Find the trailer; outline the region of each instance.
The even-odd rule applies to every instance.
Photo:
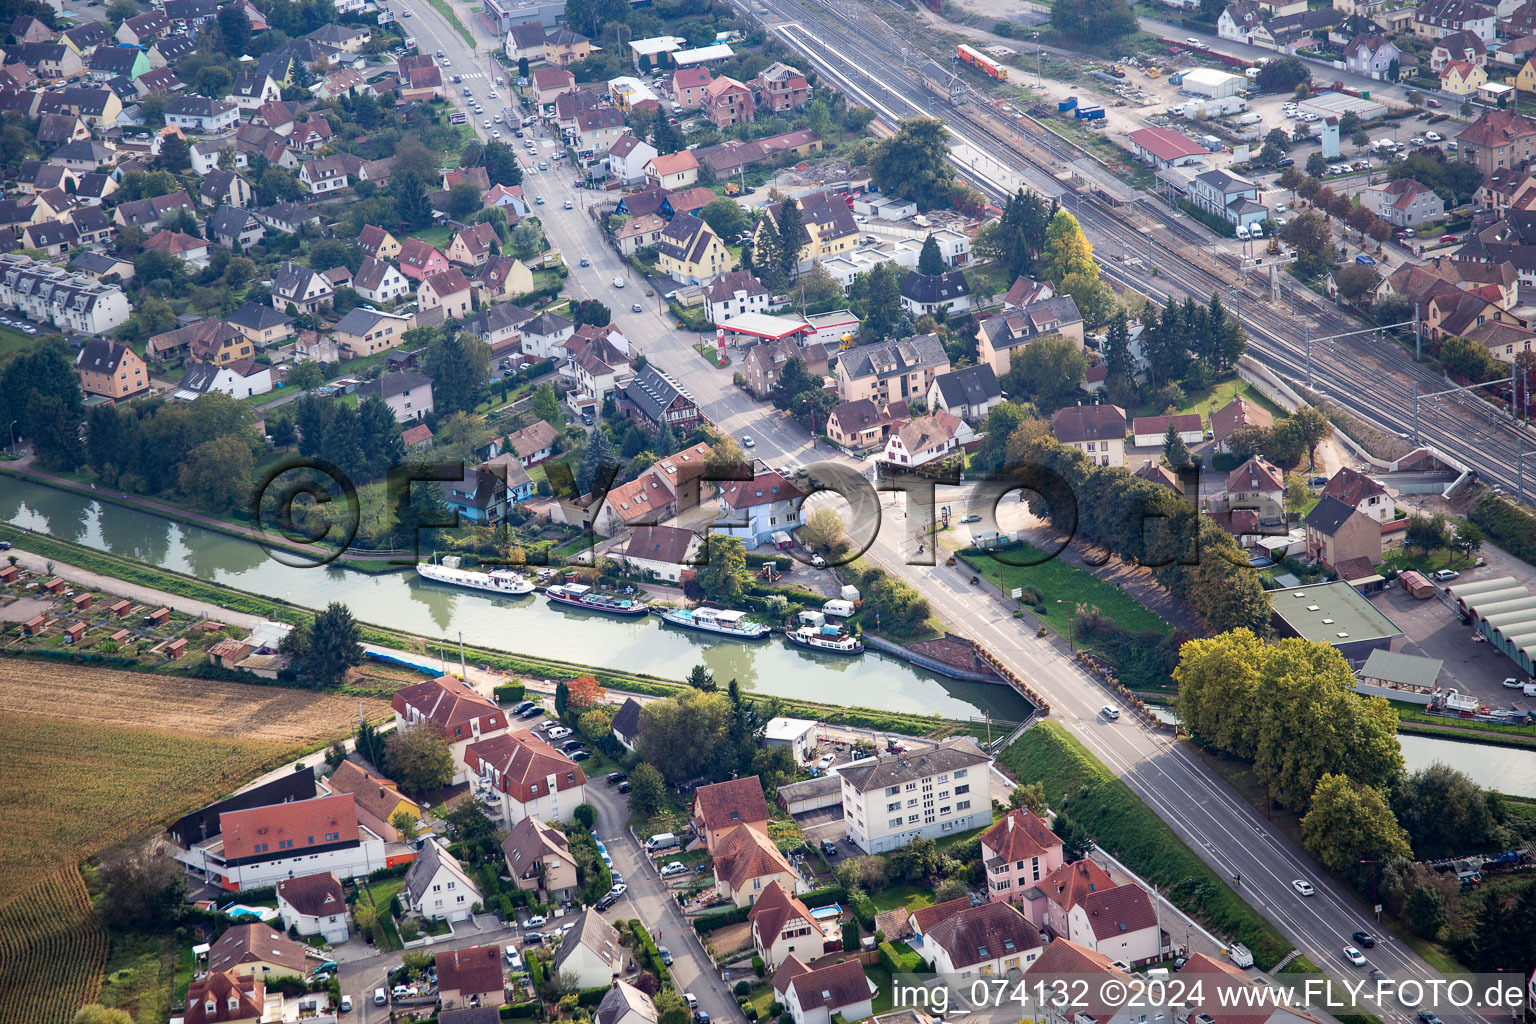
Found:
[[[1008,76],[1006,67],[973,47],[963,44],[957,46],[956,54],[959,60],[971,65],[988,76],[1000,81],[1006,81]]]
[[[1078,99],[1075,95],[1065,100],[1058,102],[1058,112],[1063,113],[1067,113],[1071,111],[1077,106]]]
[[[1074,115],[1076,119],[1085,120],[1097,120],[1106,118],[1106,111],[1102,106],[1095,105],[1091,106],[1080,106],[1076,108]]]

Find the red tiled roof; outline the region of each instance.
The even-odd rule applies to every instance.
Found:
[[[976,906],[969,906],[945,919],[926,933],[925,944],[932,942],[948,952],[953,967],[959,969],[1039,948],[1041,944],[1039,932],[1027,918],[1008,903],[989,902]]]
[[[1148,127],[1130,133],[1129,137],[1132,142],[1158,159],[1169,161],[1192,155],[1203,155],[1206,151],[1204,147],[1178,132],[1156,127]]]
[[[983,846],[1004,861],[1015,861],[1044,856],[1052,849],[1062,846],[1062,842],[1043,821],[1026,808],[1019,808],[1012,811],[983,834],[980,841]]]
[[[354,799],[350,793],[325,796],[221,813],[219,817],[226,863],[256,856],[276,855],[281,852],[291,856],[303,849],[357,842],[360,836]]]
[[[818,930],[819,926],[807,907],[800,899],[787,890],[775,879],[765,886],[749,913],[748,920],[761,938],[765,946],[772,944],[782,932],[786,923],[795,918],[800,918],[810,925],[813,930]]]
[[[234,969],[246,964],[265,963],[287,968],[301,976],[309,974],[310,964],[306,955],[307,947],[292,939],[272,925],[262,922],[231,925],[212,946],[209,955],[209,969],[216,972]]]
[[[793,485],[787,482],[776,471],[756,476],[752,481],[723,481],[720,485],[720,499],[734,509],[744,509],[779,501],[786,501],[801,497],[802,493]]]
[[[469,281],[459,269],[455,268],[445,271],[441,271],[426,278],[422,283],[421,288],[430,288],[440,297],[444,297],[468,290],[471,286]]]
[[[1107,890],[1090,893],[1082,897],[1078,904],[1086,915],[1096,938],[1100,940],[1159,926],[1156,911],[1145,890],[1138,885],[1128,884]]]
[[[825,1006],[832,1014],[870,998],[871,986],[858,960],[849,960],[813,970],[808,969],[793,955],[774,977],[774,988],[783,997],[793,985],[796,998],[803,1011]],[[786,969],[791,963],[798,964],[801,969],[786,976]],[[782,976],[783,988],[779,987]]]
[[[714,860],[716,874],[727,881],[733,890],[741,890],[750,879],[782,874],[795,877],[795,870],[769,837],[747,825],[737,825],[726,832],[717,845]]]
[[[1106,440],[1124,440],[1126,421],[1125,412],[1115,405],[1094,405],[1090,406],[1071,406],[1058,410],[1052,417],[1053,430],[1058,440],[1067,444],[1089,441]]]
[[[755,775],[700,787],[696,791],[693,811],[695,816],[702,821],[706,829],[713,830],[734,825],[768,821],[769,814],[760,779]]]
[[[476,692],[469,685],[453,677],[446,676],[401,688],[392,697],[392,707],[400,716],[410,718],[406,709],[413,709],[422,718],[432,722],[452,737],[455,727],[462,728],[477,720],[482,720],[482,729],[493,729],[505,727],[506,723],[499,706]]]
[[[259,1020],[263,1014],[265,986],[259,978],[238,976],[230,972],[218,972],[190,984],[186,998],[185,1024],[211,1024],[215,1022]],[[232,997],[235,1001],[234,1005],[229,1004]]]
[[[925,934],[937,924],[970,905],[969,897],[961,897],[956,899],[932,905],[913,912],[911,919],[914,930],[921,934]]]
[[[1089,893],[1116,887],[1109,874],[1093,860],[1085,859],[1063,865],[1041,881],[1040,887],[1046,896],[1065,910],[1069,910],[1080,900]]]
[[[333,873],[325,872],[279,880],[276,887],[278,896],[292,906],[298,913],[308,916],[318,916],[347,913],[342,885]]]
[[[506,986],[502,970],[500,948],[494,944],[441,952],[435,956],[439,992],[458,992],[463,996],[470,994],[501,994]]]
[[[547,778],[553,775],[557,792],[583,785],[587,779],[579,766],[528,731],[519,729],[470,744],[465,750],[464,761],[476,773],[482,773],[482,766],[487,766],[498,774],[498,785],[502,790],[523,803],[547,795]]]

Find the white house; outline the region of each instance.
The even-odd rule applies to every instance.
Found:
[[[626,955],[615,927],[603,919],[595,909],[588,908],[577,917],[572,928],[565,936],[554,958],[552,977],[561,977],[568,974],[574,977],[579,990],[611,985],[615,976],[622,972]]]
[[[406,909],[429,919],[439,919],[451,922],[469,920],[475,906],[483,901],[481,893],[460,862],[434,837],[428,837],[407,873],[400,893]]]
[[[450,784],[458,785],[468,781],[474,773],[467,754],[471,744],[492,736],[504,735],[509,727],[508,717],[495,702],[477,692],[462,680],[452,676],[445,676],[403,687],[395,692],[391,700],[397,729],[424,723],[439,731],[446,740],[456,769]]]
[[[711,527],[715,532],[741,539],[750,548],[768,542],[775,533],[792,531],[801,525],[801,491],[775,472],[756,476],[752,481],[724,481],[720,483],[719,497],[720,517]]]
[[[631,696],[621,705],[612,722],[611,728],[616,741],[627,750],[634,752],[639,730],[641,705]]]
[[[353,279],[352,288],[361,296],[371,302],[384,304],[409,296],[412,286],[411,281],[392,264],[366,255]]]
[[[397,422],[406,422],[424,419],[433,409],[432,382],[430,378],[408,371],[385,374],[373,381],[366,382],[355,389],[360,401],[369,396],[381,397],[394,413]]]
[[[962,272],[957,270],[931,275],[912,270],[907,273],[901,285],[901,306],[914,318],[927,314],[935,314],[942,308],[946,308],[952,313],[962,312],[972,307],[972,300],[968,280]]]
[[[1203,439],[1202,417],[1197,413],[1186,414],[1138,417],[1133,420],[1132,429],[1134,445],[1138,447],[1159,447],[1163,444],[1170,426],[1174,427],[1177,436],[1188,445],[1199,444]]]
[[[1102,466],[1123,467],[1125,463],[1126,418],[1122,409],[1112,405],[1094,405],[1090,406],[1070,406],[1056,411],[1052,417],[1053,431],[1058,441],[1064,445],[1085,453],[1093,463]]]
[[[768,884],[758,897],[748,917],[754,947],[770,971],[793,955],[814,959],[822,955],[827,944],[820,924],[803,902],[789,890],[775,881]]]
[[[710,322],[718,325],[732,317],[747,313],[761,313],[766,310],[769,298],[768,291],[749,270],[737,270],[719,276],[705,287],[705,296]]]
[[[1003,401],[998,378],[989,363],[982,362],[971,366],[940,375],[934,379],[927,394],[928,408],[932,410],[944,410],[971,424],[980,423],[992,409]]]
[[[574,322],[551,312],[545,312],[523,324],[521,329],[523,353],[537,360],[557,358],[563,353],[558,350],[562,343],[571,337],[575,329]]]
[[[894,850],[917,838],[933,838],[981,827],[991,822],[990,759],[968,736],[944,741],[936,747],[863,759],[838,768],[843,790],[844,821],[848,836],[867,855]]]
[[[622,980],[616,980],[598,1005],[594,1018],[597,1024],[657,1024],[658,1014],[652,998],[636,987]]]
[[[1127,884],[1088,893],[1080,897],[1067,912],[1068,939],[1120,962],[1135,966],[1161,959],[1164,949],[1156,910],[1146,891],[1137,884]]]
[[[643,182],[646,176],[646,165],[658,155],[657,150],[648,143],[631,135],[624,135],[616,140],[610,148],[608,154],[608,163],[610,175],[619,180],[622,185],[634,185]]]
[[[883,457],[887,463],[904,468],[911,468],[942,459],[974,439],[974,431],[962,419],[940,407],[928,415],[909,420],[889,435]]]
[[[683,571],[698,564],[699,536],[690,530],[658,525],[638,525],[633,530],[624,552],[624,562],[632,573],[653,573],[657,579],[675,583],[680,583]]]
[[[776,717],[771,719],[765,729],[763,743],[766,748],[784,746],[789,747],[796,763],[806,765],[816,747],[817,723],[812,720],[787,717]]]
[[[173,98],[168,104],[164,113],[165,125],[206,134],[216,134],[231,128],[239,121],[240,108],[232,102],[193,95],[183,95]]]
[[[1034,962],[1044,950],[1039,932],[1032,923],[1010,904],[1001,902],[988,902],[980,905],[963,907],[929,927],[924,937],[923,952],[933,962],[935,973],[954,977],[963,985],[980,976],[1005,976],[1012,971],[1022,971]]]
[[[795,1024],[829,1024],[834,1013],[840,1015],[843,1020],[856,1021],[872,1015],[872,999],[877,990],[865,974],[859,960],[848,960],[813,970],[792,953],[774,975],[772,983],[779,1002],[786,1007]]]
[[[280,918],[285,929],[292,929],[302,936],[318,935],[333,943],[345,942],[348,937],[348,911],[341,883],[331,871],[278,880],[276,887],[276,897]]]
[[[527,730],[518,729],[469,744],[462,758],[486,796],[487,810],[509,827],[530,816],[546,822],[568,820],[577,806],[584,802],[586,777],[579,765]]]
[[[248,359],[242,359],[223,365],[192,361],[187,363],[182,377],[171,397],[190,402],[208,392],[221,392],[234,398],[242,399],[268,393],[272,390],[271,368]]]

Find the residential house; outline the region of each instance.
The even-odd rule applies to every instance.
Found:
[[[1396,519],[1397,506],[1393,497],[1382,484],[1370,477],[1344,466],[1328,480],[1321,493],[1322,497],[1336,499],[1363,515],[1380,523],[1390,523]]]
[[[298,234],[307,226],[319,227],[320,215],[305,207],[293,203],[281,202],[254,211],[257,218],[268,228],[290,234]]]
[[[760,313],[766,309],[769,297],[768,291],[750,271],[740,270],[720,275],[705,287],[705,296],[710,322],[718,325],[731,317],[747,313]]]
[[[1380,523],[1335,497],[1328,496],[1321,499],[1303,521],[1306,533],[1307,559],[1332,568],[1349,559],[1366,557],[1372,565],[1380,564],[1383,555]]]
[[[188,36],[195,36],[195,29],[214,19],[217,15],[218,5],[214,0],[165,0],[163,7],[167,17],[173,26],[178,28]]]
[[[1360,189],[1358,194],[1361,205],[1371,210],[1394,227],[1410,228],[1426,222],[1439,220],[1445,215],[1444,201],[1432,190],[1412,178],[1400,178],[1393,181]]]
[[[1117,884],[1104,868],[1088,857],[1077,861],[1063,864],[1036,886],[1026,889],[1023,900],[1015,901],[1025,908],[1033,923],[1056,936],[1067,938],[1070,933],[1069,913],[1079,900],[1090,894],[1114,888]]]
[[[514,63],[521,59],[532,61],[542,60],[545,35],[545,27],[541,22],[534,21],[511,27],[504,42],[504,51],[508,59]]]
[[[975,440],[974,433],[964,420],[941,408],[926,415],[912,419],[890,433],[883,454],[884,461],[892,467],[913,468],[943,459]]]
[[[131,262],[122,258],[91,251],[85,251],[74,257],[69,264],[69,269],[86,275],[102,282],[110,277],[117,281],[124,281],[132,279],[135,269]]]
[[[147,391],[149,384],[149,373],[144,360],[125,344],[94,337],[84,344],[75,357],[74,368],[83,392],[117,401],[125,400]]]
[[[653,156],[645,165],[646,181],[652,185],[668,191],[676,191],[691,187],[698,179],[698,163],[692,151],[684,150],[673,154]]]
[[[696,790],[691,810],[695,830],[705,838],[707,850],[713,855],[725,834],[739,825],[746,825],[767,836],[769,813],[760,778],[755,775],[702,786]]]
[[[476,282],[477,298],[481,304],[510,301],[534,290],[533,271],[520,260],[493,251],[488,254],[480,275]]]
[[[978,423],[1003,400],[997,376],[988,362],[978,364],[936,376],[927,393],[927,405],[930,410],[944,410],[973,425]]]
[[[457,267],[431,275],[423,280],[417,292],[419,308],[425,311],[441,308],[448,319],[463,319],[471,312],[473,291],[470,282]]]
[[[454,234],[446,253],[448,260],[453,263],[468,267],[482,267],[491,255],[499,252],[501,243],[492,224],[484,222],[460,230]]]
[[[169,32],[170,24],[163,11],[154,8],[148,12],[125,20],[118,28],[114,38],[120,43],[132,46],[139,46]]]
[[[461,784],[473,775],[473,764],[466,761],[468,748],[478,740],[505,735],[509,727],[507,717],[496,703],[478,693],[463,681],[450,675],[396,689],[392,699],[396,728],[407,727],[425,722],[442,734],[449,745],[455,768],[452,784]]]
[[[70,272],[53,265],[38,263],[22,253],[0,253],[0,305],[11,307],[40,323],[51,323],[62,331],[96,335],[108,332],[127,321],[131,313],[126,297],[116,285],[105,284],[87,275]]]
[[[1068,911],[1066,938],[1082,947],[1105,955],[1120,963],[1139,966],[1162,959],[1168,947],[1164,941],[1156,910],[1148,893],[1139,884],[1129,883],[1082,894]]]
[[[164,112],[165,125],[206,134],[217,134],[233,127],[240,119],[240,108],[232,102],[185,94],[171,99]]]
[[[571,72],[561,67],[546,66],[533,69],[531,78],[534,103],[541,111],[553,104],[557,96],[573,89],[575,85],[575,79]]]
[[[1200,444],[1204,438],[1202,419],[1198,413],[1145,417],[1136,417],[1132,423],[1133,444],[1137,447],[1159,447],[1164,443],[1169,427],[1173,428],[1177,436],[1187,445]]]
[[[351,310],[334,326],[333,335],[338,347],[338,354],[347,359],[363,357],[393,348],[401,342],[405,333],[413,327],[414,319],[410,316],[387,313],[358,306]]]
[[[87,75],[93,82],[106,83],[120,77],[133,81],[150,72],[151,68],[147,55],[138,48],[113,46],[97,49],[91,54],[87,68]]]
[[[675,69],[671,77],[671,92],[674,101],[685,111],[695,110],[703,104],[707,88],[711,80],[711,76],[707,67],[700,66]]]
[[[406,238],[401,242],[398,259],[401,272],[406,276],[419,283],[424,282],[429,276],[450,270],[450,264],[446,256],[430,244],[415,238]]]
[[[1401,50],[1388,38],[1379,32],[1369,32],[1356,35],[1344,48],[1345,68],[1352,73],[1377,79],[1385,78],[1394,61],[1401,61]]]
[[[365,225],[359,235],[357,243],[366,255],[381,261],[389,261],[399,258],[402,248],[401,244],[388,230],[372,225]]]
[[[547,460],[554,454],[555,445],[559,435],[555,427],[546,421],[540,419],[531,425],[513,433],[508,438],[508,448],[518,456],[521,465],[525,468],[530,468]]]
[[[787,534],[801,525],[803,493],[775,472],[756,475],[752,481],[721,481],[719,488],[720,516],[712,526],[713,532],[741,539],[748,549],[775,540],[774,534]]]
[[[753,945],[769,971],[774,970],[793,954],[813,961],[827,951],[828,945],[820,924],[807,907],[794,893],[794,887],[770,881],[759,894],[748,917]]]
[[[1273,418],[1268,411],[1243,396],[1239,395],[1226,405],[1211,414],[1210,423],[1215,449],[1224,452],[1227,439],[1237,430],[1247,425],[1267,429],[1273,425]]]
[[[1043,821],[1026,808],[1019,808],[1011,811],[981,836],[981,859],[985,870],[989,899],[993,902],[1022,902],[1026,892],[1062,866],[1064,858],[1062,842]]]
[[[681,284],[706,285],[716,277],[733,269],[737,260],[703,220],[688,214],[677,214],[661,232],[656,247],[659,257],[657,266],[660,271]]]
[[[285,978],[307,980],[315,964],[308,959],[305,946],[263,921],[231,925],[212,945],[208,954],[209,971],[259,978],[264,981]]]
[[[859,227],[846,203],[838,196],[822,193],[795,200],[800,208],[804,234],[799,255],[799,269],[803,272],[808,271],[814,263],[856,249],[861,235]],[[777,221],[780,214],[780,204],[774,203],[765,208],[766,215]],[[759,220],[757,231],[761,231],[765,218]]]
[[[361,401],[368,397],[380,397],[393,411],[397,422],[403,423],[423,419],[433,411],[432,380],[409,370],[385,374],[358,387],[355,392]]]
[[[270,299],[274,309],[285,310],[290,306],[295,307],[298,312],[313,314],[330,307],[334,289],[322,273],[286,260],[274,275]]]
[[[1190,200],[1196,207],[1222,218],[1238,227],[1247,227],[1260,223],[1269,217],[1269,211],[1259,200],[1262,189],[1258,184],[1225,170],[1213,169],[1195,176],[1190,182],[1188,195]]]
[[[1011,309],[981,321],[978,327],[978,362],[988,363],[1000,379],[1010,370],[1013,353],[1021,350],[1038,337],[1055,333],[1073,339],[1082,348],[1084,336],[1084,323],[1073,299],[1069,294],[1034,300],[1017,309]]]
[[[241,110],[248,113],[257,110],[266,104],[281,100],[281,90],[277,83],[267,74],[256,72],[242,72],[236,75],[235,82],[229,97]]]
[[[653,1000],[645,992],[623,980],[616,980],[599,1004],[594,1017],[596,1024],[657,1024],[658,1014]]]
[[[199,190],[199,199],[211,207],[227,206],[241,208],[249,207],[254,197],[253,190],[245,178],[234,171],[214,170],[204,175]]]
[[[364,177],[364,160],[352,154],[341,153],[307,161],[300,170],[299,178],[311,196],[321,196],[350,187]]]
[[[1471,32],[1463,31],[1445,36],[1437,40],[1431,48],[1429,65],[1432,72],[1439,74],[1453,61],[1463,61],[1478,67],[1484,67],[1487,62],[1487,47],[1484,41]]]
[[[494,813],[508,828],[529,815],[544,821],[566,820],[585,799],[586,778],[579,765],[525,729],[519,729],[482,739],[467,746],[461,759],[469,768],[470,774],[486,792],[487,800],[495,798]]]
[[[427,919],[453,922],[470,920],[475,905],[481,903],[483,898],[478,886],[458,859],[450,853],[437,837],[429,835],[405,876],[401,891],[402,903],[408,912],[418,914]]]
[[[927,334],[896,341],[858,346],[843,353],[837,364],[837,392],[843,403],[869,397],[881,406],[899,398],[904,401],[926,396],[936,377],[950,371],[950,362],[942,344],[936,335]]]
[[[1536,154],[1536,123],[1512,110],[1490,109],[1484,111],[1477,121],[1457,134],[1458,152],[1461,159],[1475,164],[1488,176],[1500,168],[1524,165]]]
[[[506,1002],[501,947],[495,944],[489,944],[436,953],[435,962],[439,1004],[442,1009],[450,1011],[468,1007],[498,1008]]]
[[[5,58],[7,62],[25,64],[39,79],[50,80],[75,79],[85,72],[85,64],[77,51],[61,43],[41,42],[37,43],[21,43],[5,48]]]
[[[267,996],[265,985],[260,978],[236,975],[232,972],[215,972],[191,981],[188,987],[182,1020],[187,1024],[253,1024],[265,1019]]]
[[[615,244],[620,253],[627,256],[632,255],[640,249],[655,246],[660,242],[663,230],[667,227],[667,220],[658,213],[643,213],[626,221],[614,235]]]
[[[505,518],[508,505],[505,481],[485,467],[466,466],[461,479],[445,482],[443,500],[449,511],[476,525],[495,525]]]
[[[649,573],[663,582],[681,583],[684,572],[689,572],[698,564],[699,537],[694,531],[666,526],[641,524],[634,527],[624,550],[623,560],[630,572],[639,575]]]
[[[637,185],[646,179],[646,165],[658,155],[656,149],[647,142],[632,135],[620,135],[608,149],[608,172],[623,186]]]
[[[55,30],[37,18],[30,15],[23,15],[16,18],[10,26],[10,34],[17,44],[50,42],[55,38]]]
[[[538,897],[544,901],[553,902],[572,898],[578,891],[577,865],[565,834],[532,817],[525,817],[512,826],[501,846],[509,874],[518,888],[543,893]]]
[[[906,403],[900,400],[882,405],[869,398],[840,402],[829,412],[826,425],[827,436],[835,444],[849,451],[862,452],[883,445],[892,430],[908,418]]]
[[[251,356],[253,350],[250,342],[224,322],[216,318],[205,318],[168,332],[152,336],[147,347],[147,354],[151,360],[164,359],[186,349],[191,359],[220,364]]]
[[[546,30],[543,46],[543,56],[546,63],[558,67],[565,67],[585,60],[590,54],[593,48],[589,39],[567,28],[559,28],[552,30]]]
[[[747,389],[757,398],[764,399],[777,384],[784,367],[791,358],[800,358],[811,376],[826,377],[830,365],[826,346],[822,344],[799,345],[796,340],[781,339],[776,341],[765,341],[748,349],[743,363]]]
[[[1245,510],[1255,512],[1261,522],[1283,520],[1285,513],[1285,484],[1283,471],[1258,455],[1254,455],[1227,474],[1225,485],[1226,501],[1230,510]]]
[[[95,128],[103,130],[114,127],[123,110],[122,99],[110,88],[95,89],[71,87],[56,91],[50,90],[38,96],[33,116],[64,114],[77,116],[91,123]]]
[[[348,792],[353,794],[361,820],[373,827],[373,822],[393,828],[393,820],[397,814],[419,820],[423,813],[422,805],[401,793],[396,782],[370,772],[351,760],[342,762],[322,784],[329,792]]]
[[[798,872],[768,835],[748,825],[738,825],[727,830],[717,843],[713,855],[716,890],[740,908],[754,904],[765,888],[774,885],[786,888],[794,888],[799,880]]]
[[[972,304],[969,283],[964,273],[957,270],[935,275],[924,274],[913,270],[907,273],[901,284],[901,305],[914,319],[927,314],[939,314],[941,310],[956,313],[969,309]]]
[[[751,90],[738,80],[725,76],[712,79],[705,88],[702,103],[707,119],[718,128],[726,128],[751,121],[754,116],[754,102]]]
[[[364,256],[358,271],[354,276],[351,288],[371,303],[386,304],[408,297],[412,289],[411,281],[392,264],[381,258]]]
[[[840,767],[845,825],[851,841],[868,855],[894,850],[917,838],[933,838],[978,828],[991,823],[990,759],[969,737],[958,737],[921,750],[875,756]]]
[[[1069,406],[1056,411],[1052,417],[1053,432],[1060,443],[1087,455],[1090,461],[1100,466],[1123,467],[1127,420],[1123,409],[1113,405],[1092,405],[1088,406]]]
[[[88,21],[61,33],[59,39],[84,57],[92,54],[99,47],[115,43],[109,25],[99,21]]]
[[[476,335],[490,348],[493,358],[502,358],[521,351],[522,339],[519,329],[535,316],[532,312],[510,303],[502,303],[482,308],[479,312],[465,320],[464,329]]]
[[[638,738],[641,706],[634,698],[630,697],[626,699],[613,719],[611,727],[615,740],[628,751],[633,752]]]
[[[171,396],[179,400],[192,401],[210,392],[220,392],[240,400],[271,392],[273,385],[271,368],[247,358],[220,365],[191,361],[185,364],[183,376]]]
[[[180,191],[165,195],[121,203],[114,210],[114,222],[118,228],[133,226],[141,228],[146,234],[151,234],[160,228],[160,219],[173,210],[184,209],[195,216],[196,204],[186,192]]]
[[[1440,90],[1452,96],[1465,98],[1476,94],[1479,87],[1487,81],[1487,75],[1484,68],[1459,60],[1452,60],[1447,63],[1440,73]]]
[[[325,872],[278,880],[276,887],[277,906],[283,927],[302,936],[318,936],[331,943],[345,942],[348,937],[348,910],[341,883],[333,873]]]
[[[571,930],[567,933],[554,957],[553,966],[554,976],[571,975],[580,989],[611,986],[614,978],[623,971],[626,954],[615,927],[603,919],[595,909],[589,907],[578,915]]]
[[[842,1020],[858,1021],[872,1015],[872,998],[877,990],[864,973],[861,962],[855,958],[812,970],[794,954],[790,954],[773,976],[772,983],[777,999],[786,1009],[795,1024],[830,1024],[834,1014]]]
[[[1427,0],[1416,12],[1413,25],[1414,35],[1422,39],[1434,40],[1462,31],[1470,32],[1487,44],[1494,42],[1497,16],[1497,9],[1467,0]]]
[[[522,324],[523,352],[537,360],[556,358],[558,348],[575,332],[575,323],[557,314],[544,312]]]
[[[576,114],[575,131],[572,140],[578,159],[584,164],[590,164],[602,158],[627,130],[622,113],[615,108],[601,106]]]
[[[620,395],[631,379],[632,374],[628,358],[605,340],[603,344],[579,346],[579,351],[573,351],[562,373],[568,374],[575,386],[566,393],[566,404],[577,414],[590,415],[612,395]]]
[[[796,68],[776,61],[760,72],[753,80],[754,91],[758,103],[772,113],[802,109],[808,102],[810,89],[806,76]]]
[[[1264,14],[1256,0],[1239,0],[1239,2],[1229,4],[1217,18],[1217,33],[1219,38],[1250,45],[1256,45],[1256,34],[1263,31]]]
[[[932,961],[934,972],[942,976],[957,978],[962,985],[977,977],[1006,976],[1025,969],[1034,962],[1043,951],[1044,945],[1038,929],[1021,913],[1007,902],[987,902],[979,905],[962,907],[930,927],[924,935],[923,952]]]

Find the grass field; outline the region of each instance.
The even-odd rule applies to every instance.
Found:
[[[1240,395],[1277,416],[1283,415],[1283,411],[1245,381],[1235,377],[1217,383],[1214,387],[1187,392],[1185,405],[1176,411],[1181,414],[1200,413],[1208,426],[1211,411],[1222,408],[1234,398]],[[1140,416],[1161,415],[1164,411],[1147,401],[1135,413]]]
[[[961,557],[978,573],[1010,594],[1013,588],[1036,587],[1044,596],[1044,614],[1034,612],[1050,630],[1064,636],[1068,631],[1067,617],[1078,603],[1098,607],[1103,616],[1127,632],[1171,633],[1171,626],[1159,616],[1120,589],[1085,570],[1072,565],[1060,558],[1054,558],[1039,565],[1023,567],[1004,565],[989,555],[969,550]],[[1042,554],[1026,546],[1016,553],[1020,561]]]
[[[88,892],[78,868],[73,863],[36,880],[21,896],[0,908],[0,1019],[10,1024],[48,1024],[70,1020],[80,1006],[95,999],[101,987],[102,971],[107,959],[107,935],[92,911]]]
[[[0,326],[0,354],[11,352],[20,352],[36,344],[37,339],[22,332]]]

